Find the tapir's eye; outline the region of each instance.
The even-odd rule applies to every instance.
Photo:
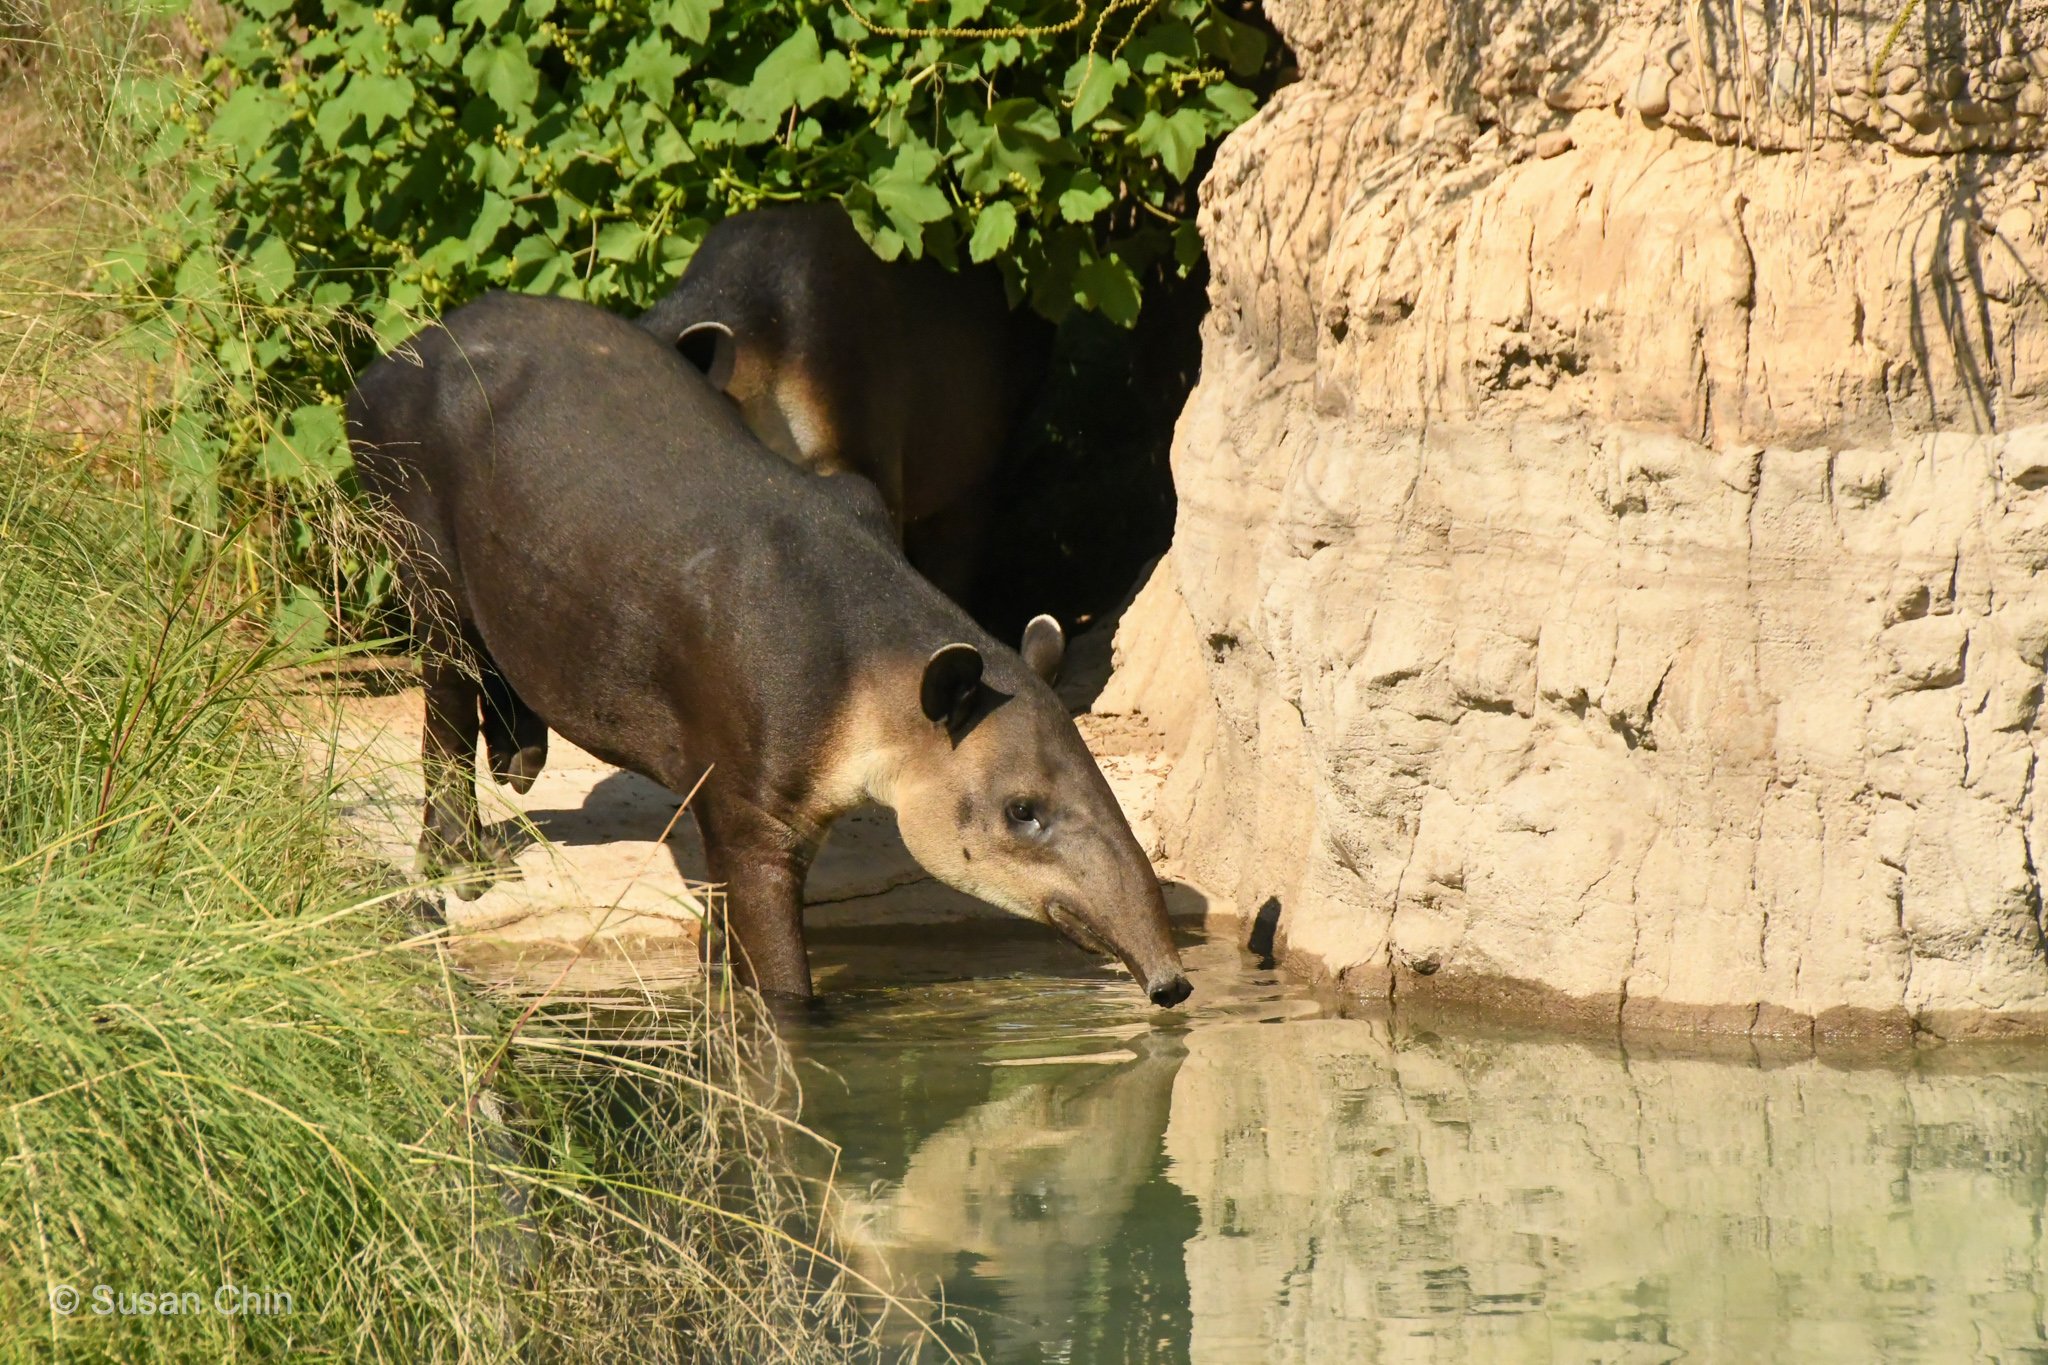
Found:
[[[1021,832],[1035,832],[1042,827],[1041,817],[1035,803],[1027,799],[1014,798],[1006,803],[1005,812],[1009,822]]]

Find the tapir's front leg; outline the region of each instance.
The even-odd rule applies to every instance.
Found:
[[[481,862],[475,762],[480,723],[481,690],[474,676],[441,650],[430,648],[421,662],[426,706],[422,753],[427,788],[418,861],[422,874],[433,877]],[[465,880],[450,887],[458,899],[474,900],[489,884],[481,880]]]
[[[808,853],[796,845],[787,828],[738,803],[703,802],[697,812],[711,878],[724,884],[724,921],[729,940],[725,950],[740,981],[767,995],[806,1000],[813,996],[802,922],[802,890],[809,863]],[[707,959],[715,952],[713,926],[707,924],[702,946]]]

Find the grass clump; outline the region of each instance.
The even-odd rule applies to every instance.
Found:
[[[336,603],[276,603],[277,561],[276,510],[259,502],[194,517],[189,444],[144,413],[175,385],[91,284],[113,244],[165,208],[101,116],[122,83],[177,63],[189,30],[88,0],[0,17],[0,156],[31,190],[0,203],[0,1360],[206,1361],[335,1358],[402,1361],[847,1360],[879,1353],[830,1245],[823,1197],[789,1172],[786,1063],[773,1037],[728,993],[518,1001],[491,994],[454,970],[441,935],[408,924],[388,870],[363,853],[338,814],[325,718],[304,680]],[[296,524],[330,552],[351,539],[308,517]],[[194,339],[161,322],[153,337],[182,355]],[[212,421],[210,408],[177,409],[169,424]]]
[[[816,1213],[782,1163],[778,1119],[747,1097],[777,1082],[774,1044],[706,1004],[658,1006],[624,1050],[573,1003],[527,1012],[463,984],[432,935],[410,938],[337,827],[324,779],[284,724],[294,659],[263,623],[229,552],[163,532],[150,485],[110,469],[62,467],[19,437],[0,442],[0,1358],[265,1359],[305,1353],[402,1361],[539,1359],[846,1359],[871,1345],[813,1237]]]

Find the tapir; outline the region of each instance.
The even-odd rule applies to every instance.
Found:
[[[708,231],[677,286],[639,319],[641,326],[682,352],[738,405],[748,427],[772,450],[818,474],[859,473],[875,486],[912,564],[958,600],[972,588],[994,478],[1011,435],[1042,380],[1051,354],[1052,327],[1027,309],[1010,309],[1000,274],[986,265],[950,272],[931,260],[883,262],[863,240],[838,203],[763,208],[730,216]]]
[[[1155,875],[1070,718],[1047,684],[1064,644],[1048,617],[1027,628],[1022,652],[1000,645],[911,567],[887,535],[878,495],[857,476],[822,478],[793,466],[754,438],[728,401],[673,349],[631,323],[578,301],[494,294],[462,307],[364,371],[346,409],[359,479],[398,516],[399,564],[419,616],[426,703],[423,865],[432,872],[482,863],[474,760],[480,728],[492,749],[492,772],[519,787],[537,771],[548,726],[605,760],[689,793],[713,879],[723,884],[732,969],[767,995],[811,996],[801,910],[805,872],[834,818],[869,799],[894,809],[908,851],[939,880],[1122,960],[1155,1004],[1173,1006],[1190,994]]]

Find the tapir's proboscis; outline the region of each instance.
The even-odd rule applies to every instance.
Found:
[[[474,755],[481,730],[494,776],[524,791],[541,766],[548,726],[606,761],[694,796],[711,879],[724,885],[733,970],[767,994],[810,997],[800,898],[807,869],[833,819],[868,799],[893,808],[910,853],[945,883],[1121,959],[1156,1004],[1173,1006],[1189,994],[1156,877],[1071,719],[1046,682],[1064,646],[1049,618],[1032,623],[1021,654],[990,639],[875,531],[873,495],[847,497],[854,479],[811,476],[766,449],[693,366],[635,325],[576,301],[492,294],[453,313],[365,372],[347,407],[360,479],[403,518],[400,569],[416,602],[426,697],[423,865],[431,872],[482,866]],[[457,892],[479,892],[487,869]]]
[[[1053,328],[1027,310],[1010,308],[1001,277],[991,265],[948,271],[931,260],[884,262],[870,249],[838,203],[769,207],[733,215],[710,229],[678,285],[639,320],[639,325],[677,348],[737,403],[748,426],[770,448],[817,474],[860,474],[877,487],[912,564],[956,599],[966,594],[979,567],[977,551],[989,513],[990,487],[1010,437],[1048,365]]]

